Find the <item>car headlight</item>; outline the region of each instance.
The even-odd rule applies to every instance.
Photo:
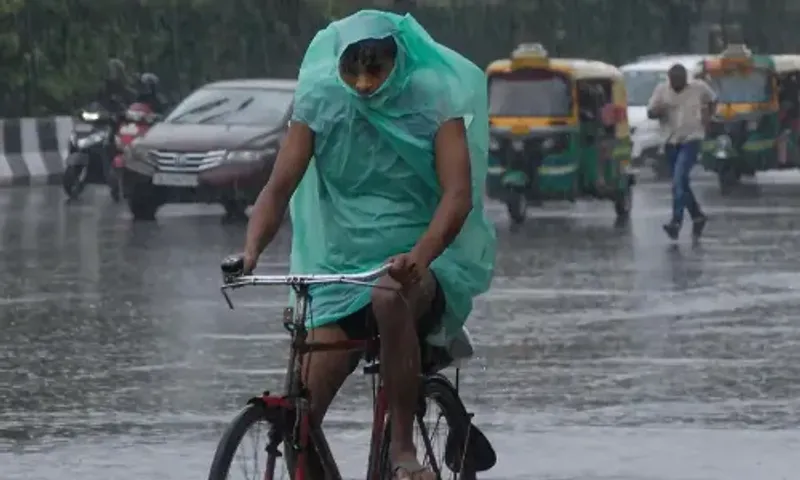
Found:
[[[241,162],[245,163],[258,161],[264,157],[265,153],[261,150],[236,150],[227,152],[225,159],[226,161],[235,162]]]
[[[84,121],[90,122],[97,121],[100,117],[99,113],[95,112],[85,112],[85,111],[81,113],[81,116]]]
[[[96,132],[81,139],[78,139],[76,143],[78,148],[83,149],[87,148],[103,141],[105,136],[105,132]]]

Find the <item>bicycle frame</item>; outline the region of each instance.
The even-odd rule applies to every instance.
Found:
[[[288,467],[294,470],[293,480],[307,480],[306,466],[309,448],[315,448],[326,479],[338,480],[342,478],[320,423],[311,418],[309,393],[302,381],[302,355],[322,351],[340,351],[363,352],[373,358],[378,349],[377,337],[366,340],[347,340],[335,342],[307,342],[308,331],[305,325],[308,309],[311,301],[310,283],[289,283],[296,295],[295,306],[284,309],[283,324],[291,336],[290,354],[283,396],[276,396],[267,391],[261,396],[252,399],[247,403],[261,403],[267,408],[274,408],[290,414],[287,418],[293,421],[294,425],[272,426],[280,431],[269,433],[270,442],[266,450],[275,453],[280,442],[297,453],[294,465],[289,462]],[[379,379],[375,397],[367,476],[366,480],[380,480],[379,461],[381,442],[386,424],[388,407],[382,384]],[[265,480],[273,480],[275,456],[268,462]],[[365,367],[365,373],[377,375],[378,371]],[[231,309],[232,304],[223,288],[223,293]]]
[[[248,403],[266,409],[268,418],[272,425],[269,434],[267,473],[265,480],[272,480],[276,459],[282,454],[277,448],[282,442],[292,480],[306,480],[308,475],[307,466],[311,447],[316,452],[319,465],[326,480],[341,480],[341,476],[319,421],[311,416],[309,392],[302,382],[302,356],[316,351],[345,351],[366,353],[367,366],[363,369],[365,374],[372,375],[374,404],[368,466],[366,480],[383,480],[383,463],[390,460],[384,444],[389,426],[388,402],[379,374],[376,388],[375,377],[380,371],[376,358],[379,350],[379,340],[377,332],[365,340],[347,340],[335,342],[309,342],[305,323],[311,303],[311,286],[334,283],[360,285],[375,288],[387,288],[373,283],[388,272],[391,265],[387,264],[373,270],[352,274],[270,275],[242,275],[245,263],[241,255],[226,257],[221,266],[224,281],[221,291],[230,308],[234,308],[226,290],[258,285],[291,286],[296,294],[294,307],[284,310],[283,324],[291,336],[290,353],[283,395],[277,396],[265,391],[261,396],[250,399]],[[456,436],[448,435],[444,464],[456,473],[463,470],[465,457],[472,459],[467,471],[474,478],[474,473],[491,469],[496,464],[496,455],[489,441],[471,422],[472,414],[468,412],[459,397],[459,371],[456,367],[455,385],[437,371],[451,364],[453,360],[448,351],[434,347],[424,348],[421,380],[424,389],[420,401],[427,395],[439,395],[441,400],[447,399],[448,423],[451,419],[456,422],[448,425],[456,428]],[[211,472],[227,472],[234,452],[229,450],[231,445],[238,446],[241,436],[241,421],[253,422],[252,414],[262,415],[256,409],[251,408],[243,411],[240,417],[230,427],[218,448]],[[416,421],[422,433],[427,455],[433,459],[433,451],[423,416],[426,408],[416,411]],[[439,479],[444,470],[433,460],[430,467]],[[451,447],[451,440],[458,442]]]

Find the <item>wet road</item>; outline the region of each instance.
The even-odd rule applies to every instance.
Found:
[[[499,464],[481,478],[633,480],[775,480],[795,478],[800,465],[800,254],[800,176],[762,178],[732,198],[721,198],[711,181],[696,186],[711,219],[702,245],[693,249],[686,238],[677,249],[669,246],[659,227],[667,214],[668,188],[660,185],[638,185],[633,223],[626,229],[613,229],[612,207],[605,203],[549,207],[518,232],[511,233],[501,208],[491,206],[501,245],[493,289],[477,301],[470,326],[479,353],[464,373],[463,397],[498,449]],[[80,205],[64,206],[58,189],[0,190],[0,470],[2,480],[79,478],[90,480],[155,478],[169,480],[204,478],[221,428],[250,395],[267,385],[280,386],[286,350],[285,336],[276,319],[285,299],[284,292],[237,292],[238,309],[230,313],[218,293],[217,261],[241,246],[243,226],[220,226],[216,208],[194,206],[165,208],[157,225],[133,225],[123,207],[111,205],[104,192],[91,192]],[[362,477],[368,431],[367,381],[354,375],[331,412],[328,433],[348,478]],[[284,230],[261,266],[285,270],[289,232]]]

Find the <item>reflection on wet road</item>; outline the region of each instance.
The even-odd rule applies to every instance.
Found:
[[[500,463],[481,478],[680,480],[774,480],[795,478],[800,466],[800,333],[796,312],[800,307],[800,179],[767,178],[730,198],[721,198],[710,181],[697,186],[711,219],[704,242],[694,249],[686,238],[677,248],[668,245],[659,226],[667,216],[668,186],[638,185],[633,223],[625,229],[614,229],[612,207],[606,203],[547,207],[519,231],[511,233],[502,207],[491,205],[501,245],[493,289],[477,301],[470,327],[479,352],[462,376],[464,399],[496,445]],[[287,340],[277,320],[286,293],[271,291],[237,293],[238,310],[229,312],[218,292],[218,260],[241,246],[243,226],[220,226],[218,209],[194,206],[165,209],[157,224],[132,225],[123,207],[111,205],[104,192],[91,192],[80,205],[65,206],[57,189],[0,190],[0,462],[3,480],[99,479],[203,479],[220,430],[249,396],[267,386],[280,387]],[[331,412],[328,431],[347,477],[362,477],[366,451],[369,403],[366,380],[354,375]],[[285,228],[261,267],[285,270],[289,233]]]

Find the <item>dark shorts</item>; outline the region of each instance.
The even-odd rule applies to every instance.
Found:
[[[350,340],[367,340],[376,336],[378,331],[371,305],[370,303],[361,309],[335,322],[345,333]],[[438,329],[441,324],[446,305],[444,294],[438,281],[434,279],[436,283],[434,296],[428,311],[417,320],[417,332],[420,339],[423,339]]]

